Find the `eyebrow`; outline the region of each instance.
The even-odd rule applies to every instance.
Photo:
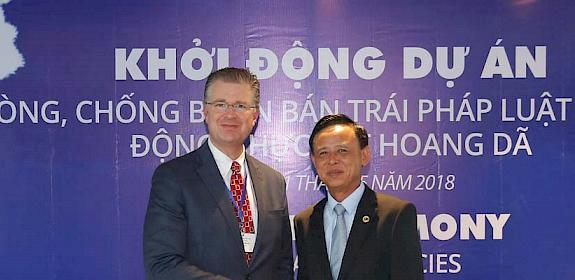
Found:
[[[350,145],[346,143],[347,144],[338,144],[333,147],[337,148],[349,148]],[[317,150],[318,152],[322,150],[328,149],[330,147],[323,146],[322,147],[318,147]]]
[[[215,99],[211,101],[209,101],[207,102],[213,103],[222,102],[232,104],[249,104],[249,102],[240,101],[236,101],[232,103],[227,101],[226,99],[221,98],[219,99]]]

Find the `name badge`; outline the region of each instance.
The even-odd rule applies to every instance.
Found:
[[[252,233],[245,233],[243,232],[241,233],[244,247],[244,251],[248,253],[253,253],[255,245],[256,239],[256,234]]]

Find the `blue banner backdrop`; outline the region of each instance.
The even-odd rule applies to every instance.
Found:
[[[44,1],[0,0],[0,279],[144,279],[142,252],[142,228],[153,169],[161,162],[195,149],[206,137],[201,113],[203,84],[208,73],[223,66],[248,66],[262,81],[261,117],[249,144],[249,152],[286,175],[290,212],[292,216],[322,198],[308,155],[307,141],[313,125],[323,114],[346,113],[368,128],[373,157],[363,179],[373,188],[416,203],[426,279],[575,279],[573,198],[575,194],[575,127],[574,123],[575,67],[575,4],[571,1],[506,0],[490,1],[230,1]]]

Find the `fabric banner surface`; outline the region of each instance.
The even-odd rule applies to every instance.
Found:
[[[142,254],[142,232],[152,173],[160,163],[192,151],[206,140],[202,100],[205,80],[210,72],[227,66],[248,67],[261,81],[260,119],[248,142],[248,152],[285,175],[290,214],[294,215],[325,197],[309,157],[308,139],[315,122],[325,114],[345,113],[368,129],[372,158],[362,178],[372,189],[412,201],[417,207],[425,279],[575,279],[575,241],[568,236],[575,230],[575,211],[569,199],[575,198],[575,119],[575,3],[571,1],[506,0],[490,1],[266,1],[44,1],[0,0],[0,279],[145,279]]]

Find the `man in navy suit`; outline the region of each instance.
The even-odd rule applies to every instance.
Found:
[[[298,279],[340,279],[366,279],[417,280],[423,279],[422,257],[416,220],[416,210],[413,204],[388,195],[377,194],[361,181],[361,169],[368,164],[371,157],[366,130],[344,115],[328,115],[318,121],[309,139],[311,158],[319,176],[327,187],[328,193],[326,198],[297,215],[295,219],[295,227],[298,256]]]
[[[173,280],[198,279],[293,279],[291,233],[285,189],[285,180],[281,174],[247,154],[243,144],[255,125],[259,114],[259,82],[248,70],[234,68],[224,68],[213,73],[207,78],[204,94],[204,113],[210,139],[195,151],[160,165],[154,173],[144,228],[144,260],[148,279],[166,279]]]

